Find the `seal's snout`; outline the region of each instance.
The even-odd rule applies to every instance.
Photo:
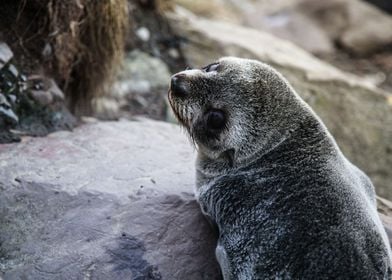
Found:
[[[171,90],[173,95],[180,97],[185,97],[188,93],[189,91],[186,79],[186,75],[181,73],[180,74],[176,74],[172,76],[171,80],[170,87]]]

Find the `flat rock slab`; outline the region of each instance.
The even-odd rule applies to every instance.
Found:
[[[90,123],[78,128],[73,132],[58,132],[43,138],[28,138],[17,144],[0,145],[0,278],[8,279],[219,279],[219,271],[214,256],[215,236],[202,215],[193,197],[194,167],[194,154],[187,139],[178,126],[146,120],[135,121]]]
[[[43,138],[27,138],[18,144],[0,145],[0,279],[51,279],[100,279],[104,280],[121,279],[215,280],[220,278],[218,266],[214,256],[216,236],[202,215],[193,195],[194,175],[194,153],[186,137],[179,127],[171,124],[141,119],[136,121],[89,123],[78,128],[73,132],[58,132]],[[392,202],[379,198],[379,208],[388,233],[392,239]]]

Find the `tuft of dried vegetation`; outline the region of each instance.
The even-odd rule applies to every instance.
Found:
[[[113,80],[122,61],[125,41],[126,30],[128,19],[127,0],[108,0],[106,1],[91,1],[85,7],[85,15],[80,23],[80,46],[81,54],[77,59],[78,63],[72,69],[71,77],[72,81],[76,81],[83,77],[84,83],[74,82],[65,90],[68,92],[75,92],[79,93],[71,102],[71,107],[84,111],[83,107],[79,106],[87,103],[97,97],[103,95],[104,91]],[[89,4],[92,2],[97,2],[97,4]]]
[[[73,0],[67,1],[45,0],[19,0],[3,2],[0,14],[0,32],[5,41],[10,45],[14,52],[20,67],[30,74],[40,72],[55,78],[65,93],[70,110],[78,115],[91,113],[91,101],[102,95],[115,76],[116,70],[121,64],[128,22],[128,0]]]

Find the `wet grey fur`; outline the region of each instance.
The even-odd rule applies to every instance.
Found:
[[[202,210],[219,228],[219,237],[216,254],[225,280],[236,279],[391,279],[391,253],[387,237],[377,213],[374,189],[372,183],[364,173],[346,159],[323,123],[280,74],[269,66],[257,61],[229,57],[220,59],[218,71],[188,70],[180,73],[186,76],[183,86],[187,91],[187,96],[178,97],[169,91],[169,101],[177,117],[188,131],[198,150],[196,194]],[[210,108],[216,108],[226,112],[227,124],[221,132],[212,131],[206,126],[205,115]]]

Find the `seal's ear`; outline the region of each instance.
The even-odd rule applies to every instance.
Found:
[[[230,167],[233,167],[234,165],[235,154],[235,150],[233,149],[229,149],[224,152],[224,156],[228,161]]]

